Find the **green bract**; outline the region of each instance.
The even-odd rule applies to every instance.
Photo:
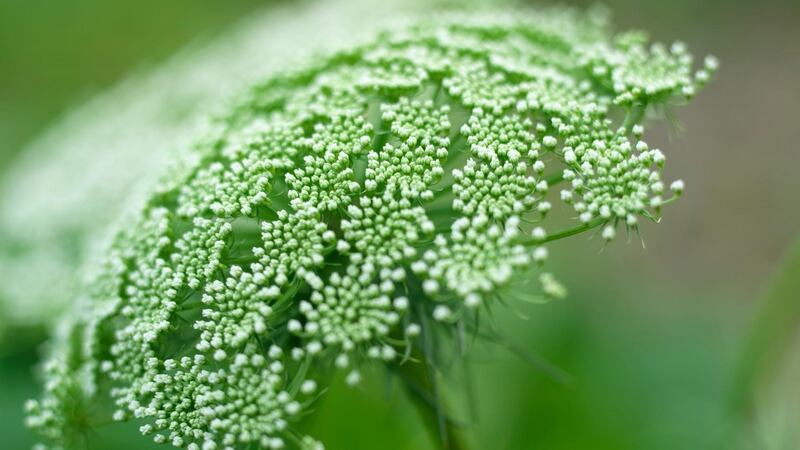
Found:
[[[454,14],[416,21],[380,34],[372,42],[336,53],[258,83],[193,146],[192,157],[170,169],[137,218],[123,226],[54,346],[44,399],[31,403],[29,423],[55,444],[68,445],[85,424],[80,412],[110,396],[115,420],[143,419],[141,431],[158,441],[189,449],[282,448],[289,441],[312,449],[321,445],[293,430],[291,424],[314,399],[316,369],[331,364],[351,371],[348,380],[358,382],[358,366],[368,360],[397,361],[417,347],[418,335],[436,336],[432,327],[477,326],[477,317],[494,304],[507,286],[527,277],[548,257],[545,242],[599,226],[609,241],[618,227],[635,227],[639,217],[655,219],[666,199],[660,173],[665,155],[643,142],[641,120],[645,107],[692,97],[717,64],[711,59],[693,75],[692,60],[682,45],[646,47],[637,33],[612,37],[601,19],[564,10],[534,12]],[[572,208],[579,223],[566,231],[548,232],[545,219],[557,199]],[[536,275],[545,296],[564,296],[564,288],[548,272]]]

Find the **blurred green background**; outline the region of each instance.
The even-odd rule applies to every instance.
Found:
[[[477,449],[645,449],[800,448],[798,409],[798,360],[797,305],[800,301],[800,248],[790,246],[800,225],[800,163],[796,143],[800,141],[796,110],[800,102],[800,1],[666,1],[607,0],[618,28],[643,28],[659,41],[685,40],[696,54],[714,53],[723,63],[717,80],[688,107],[678,112],[683,128],[657,127],[649,140],[668,153],[667,178],[684,178],[689,188],[681,201],[670,208],[662,224],[643,227],[646,250],[635,237],[626,245],[623,239],[599,253],[602,244],[581,238],[560,245],[552,268],[571,290],[568,299],[545,305],[515,304],[496,319],[511,340],[547,359],[571,375],[570,383],[558,383],[508,350],[485,345],[470,354],[475,417],[461,401],[451,401],[460,418],[470,422],[464,437]],[[154,65],[186,45],[209,40],[265,4],[256,0],[134,0],[0,0],[0,176],[29,140],[65,112],[121,79],[128,72]],[[364,387],[353,391],[337,384],[320,404],[318,414],[305,426],[332,449],[433,448],[417,417],[397,389],[388,389],[385,378],[376,373]],[[34,439],[22,426],[22,402],[35,394],[35,349],[7,350],[0,359],[0,433],[3,449],[29,448]],[[117,427],[99,431],[110,448],[123,448],[125,434]],[[447,390],[456,398],[466,383],[447,379]],[[133,439],[130,448],[142,448],[141,440]]]

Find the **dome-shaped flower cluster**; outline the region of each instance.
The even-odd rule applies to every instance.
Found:
[[[352,371],[347,380],[358,381],[357,363],[371,359],[391,361],[406,353],[425,326],[445,326],[478,315],[514,278],[547,258],[546,242],[572,232],[550,234],[526,224],[543,221],[553,206],[548,196],[560,182],[566,185],[556,197],[573,208],[583,230],[604,225],[603,237],[613,239],[616,223],[634,227],[638,217],[656,218],[665,199],[660,173],[665,156],[642,141],[641,112],[646,106],[692,96],[715,66],[713,59],[695,76],[684,46],[646,48],[628,35],[615,41],[597,18],[563,10],[524,13],[453,15],[420,20],[377,36],[372,42],[341,52],[261,83],[234,105],[209,138],[197,140],[194,164],[165,174],[165,183],[151,197],[138,219],[122,229],[54,349],[44,399],[30,403],[29,423],[57,444],[69,440],[76,403],[91,404],[111,395],[114,420],[141,419],[141,431],[157,441],[188,449],[281,448],[289,443],[313,449],[321,445],[293,430],[290,423],[309,406],[318,383],[313,368],[328,361]],[[562,296],[564,288],[547,273],[539,275],[543,295]],[[618,112],[628,113],[624,124],[614,124]]]

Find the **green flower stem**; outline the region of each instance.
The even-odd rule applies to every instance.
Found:
[[[524,244],[528,246],[535,246],[573,236],[598,227],[606,223],[609,220],[600,218],[571,228],[568,228],[558,232],[550,234],[543,239],[533,240],[527,240]]]
[[[465,450],[470,449],[461,436],[457,426],[451,418],[445,416],[442,410],[441,399],[437,396],[434,378],[436,376],[424,358],[418,362],[407,362],[403,364],[392,364],[388,367],[398,378],[402,383],[407,393],[407,397],[418,413],[423,424],[434,442],[438,442],[443,450]]]
[[[638,104],[631,106],[629,110],[628,110],[624,119],[623,126],[627,133],[630,133],[635,125],[641,123],[644,116],[646,112],[646,105],[640,105]]]

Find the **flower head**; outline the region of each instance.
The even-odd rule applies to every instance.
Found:
[[[677,97],[692,96],[708,77],[691,75],[691,59],[682,46],[646,48],[636,35],[612,39],[604,23],[565,9],[519,14],[460,14],[422,19],[298,69],[257,83],[217,124],[213,138],[198,140],[192,165],[168,172],[137,218],[119,232],[55,353],[45,399],[31,404],[31,424],[58,442],[70,424],[59,418],[70,400],[99,401],[105,388],[115,404],[114,420],[142,419],[142,432],[157,441],[189,448],[283,447],[293,420],[306,409],[318,384],[313,367],[326,361],[351,369],[346,382],[359,383],[358,365],[368,360],[394,361],[429,327],[469,324],[515,279],[546,261],[549,249],[541,244],[571,234],[527,225],[545,219],[555,200],[547,195],[561,182],[560,200],[576,213],[581,231],[604,225],[603,238],[612,240],[616,223],[634,227],[638,217],[655,217],[663,189],[660,177],[664,154],[647,146],[636,110]],[[563,297],[566,291],[548,272],[538,276],[544,296]],[[632,118],[621,125],[611,119],[618,110]],[[673,182],[672,189],[678,195],[683,186]]]

